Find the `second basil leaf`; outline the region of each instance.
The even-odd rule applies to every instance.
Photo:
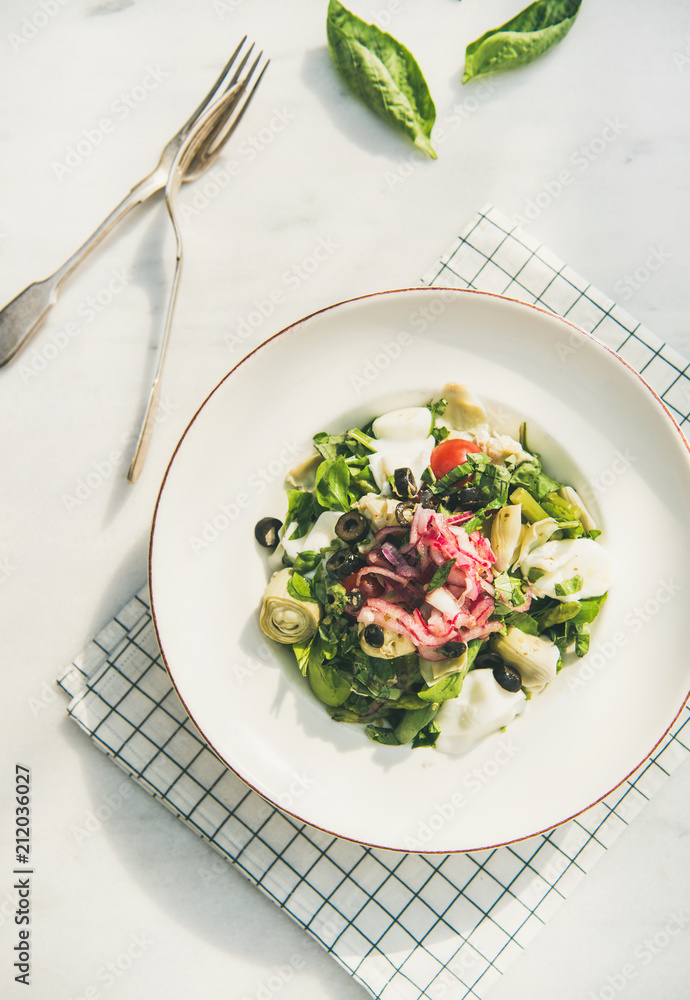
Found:
[[[500,27],[489,31],[467,46],[463,84],[476,77],[527,64],[556,44],[567,34],[576,19],[582,0],[537,0]]]
[[[337,69],[348,85],[372,110],[407,134],[418,148],[436,159],[436,154],[429,139],[436,115],[435,107],[422,72],[409,50],[390,35],[356,17],[336,0],[330,0],[327,18],[327,33],[330,52]]]

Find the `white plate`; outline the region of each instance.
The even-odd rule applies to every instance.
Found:
[[[332,306],[280,332],[235,367],[206,400],[182,437],[165,476],[154,517],[150,558],[150,581],[157,634],[171,678],[192,719],[220,758],[262,796],[304,821],[345,838],[390,849],[445,853],[504,844],[552,828],[598,801],[621,782],[650,754],[677,716],[690,688],[687,647],[688,525],[690,521],[690,456],[684,439],[646,382],[601,343],[545,311],[497,296],[454,289],[408,289],[364,297]],[[617,578],[595,626],[590,654],[568,666],[507,730],[488,739],[465,757],[447,757],[436,751],[385,747],[370,742],[360,727],[334,723],[298,672],[290,649],[266,642],[258,626],[258,611],[267,577],[266,552],[254,542],[253,524],[263,515],[285,516],[285,471],[310,454],[312,433],[343,430],[397,406],[423,403],[449,379],[465,382],[488,404],[493,424],[515,435],[520,420],[527,420],[530,448],[541,453],[547,471],[588,495],[616,564]]]

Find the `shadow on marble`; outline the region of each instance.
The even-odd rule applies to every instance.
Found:
[[[349,91],[345,83],[341,80],[332,64],[328,49],[324,47],[306,52],[303,59],[301,76],[305,85],[319,100],[335,126],[346,138],[366,152],[386,157],[395,162],[405,155],[415,151],[413,144],[403,135],[369,109]]]

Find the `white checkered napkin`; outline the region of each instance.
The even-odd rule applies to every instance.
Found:
[[[484,998],[493,984],[679,763],[690,754],[690,709],[686,706],[669,736],[639,771],[597,806],[554,831],[508,847],[462,855],[403,855],[361,847],[308,827],[269,805],[219,762],[188,718],[162,665],[144,589],[102,631],[57,682],[71,698],[67,713],[114,761],[246,875],[295,920],[307,929],[374,997],[391,1000]],[[682,423],[687,421],[690,396],[685,362],[546,250],[516,230],[494,209],[482,212],[425,279],[427,283],[494,290],[547,306],[597,334],[641,370]]]

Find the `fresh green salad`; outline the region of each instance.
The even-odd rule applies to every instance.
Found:
[[[266,589],[260,615],[261,629],[273,640],[290,645],[305,680],[336,721],[363,724],[370,739],[390,746],[434,747],[448,753],[463,753],[485,736],[506,726],[558,674],[567,650],[583,657],[590,645],[590,627],[605,600],[612,577],[612,562],[600,539],[600,531],[575,488],[552,479],[527,445],[524,424],[517,440],[491,429],[485,407],[467,387],[451,382],[429,404],[383,413],[364,427],[314,435],[314,455],[289,473],[285,521],[265,516],[255,526],[256,541],[274,553],[269,560],[275,569]]]

